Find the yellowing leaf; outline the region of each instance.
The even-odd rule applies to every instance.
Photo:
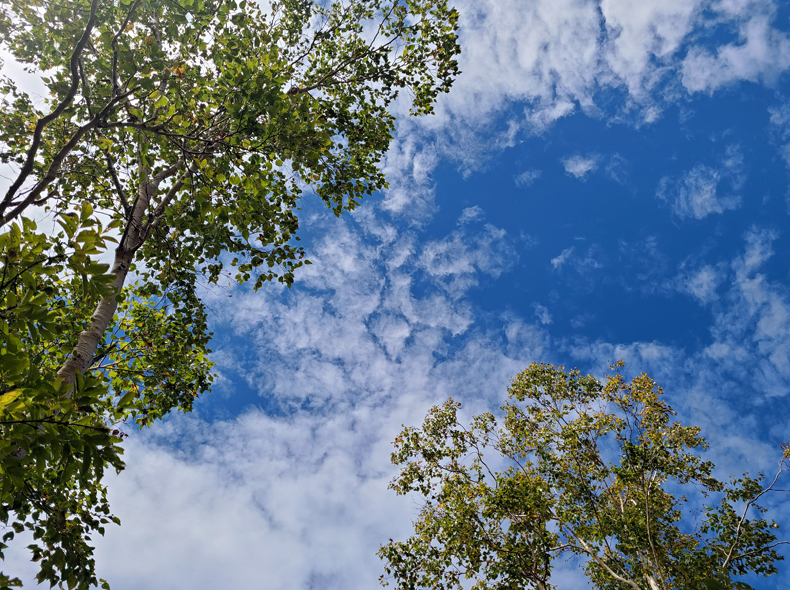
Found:
[[[18,388],[7,392],[0,397],[0,412],[8,405],[17,399],[21,393],[21,389]]]

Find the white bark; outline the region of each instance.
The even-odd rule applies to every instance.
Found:
[[[69,357],[59,370],[57,376],[70,386],[69,390],[75,384],[77,372],[83,375],[93,362],[95,351],[110,323],[117,308],[117,296],[123,287],[130,266],[134,255],[132,251],[119,247],[116,251],[115,258],[111,273],[115,275],[115,279],[112,284],[114,295],[100,301],[92,317],[89,329],[80,333],[77,343]]]
[[[144,217],[152,197],[157,192],[158,186],[164,179],[173,173],[173,169],[168,169],[155,176],[153,180],[143,180],[138,191],[138,197],[133,206],[131,215],[119,245],[116,250],[114,262],[110,272],[116,278],[111,284],[114,290],[113,295],[100,301],[92,317],[89,329],[80,333],[76,344],[71,354],[58,371],[57,376],[68,386],[66,395],[70,396],[78,374],[84,374],[93,363],[95,352],[111,321],[117,308],[117,295],[121,292],[135,253],[145,240],[147,232]]]

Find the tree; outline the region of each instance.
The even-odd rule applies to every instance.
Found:
[[[392,540],[379,550],[388,577],[400,588],[463,588],[473,579],[477,589],[550,589],[553,564],[563,555],[580,556],[592,587],[609,590],[716,590],[750,588],[745,583],[731,580],[731,575],[776,573],[778,525],[759,516],[765,511],[757,502],[776,487],[779,475],[790,468],[790,446],[784,447],[777,475],[765,487],[762,476],[733,478],[727,484],[713,477],[714,465],[698,454],[708,447],[698,428],[671,421],[675,414],[654,382],[644,374],[627,383],[618,373],[602,384],[594,377],[544,364],[533,364],[512,381],[501,424],[491,413],[476,416],[468,429],[457,422],[458,404],[451,400],[431,410],[421,429],[406,428],[395,441],[394,463],[403,467],[390,486],[399,494],[417,493],[424,501],[412,538],[402,542]]]
[[[290,286],[296,269],[307,261],[298,241],[298,212],[303,192],[314,191],[336,215],[354,208],[362,198],[387,186],[379,165],[392,139],[395,121],[390,107],[401,93],[414,115],[429,114],[438,95],[448,90],[457,71],[456,13],[442,0],[275,0],[263,8],[245,0],[0,0],[0,42],[5,53],[40,75],[49,93],[42,106],[8,77],[1,80],[0,158],[13,179],[0,201],[0,519],[5,528],[4,544],[26,529],[33,533],[32,555],[40,564],[39,581],[83,587],[97,583],[89,536],[113,520],[101,481],[105,468],[121,469],[123,424],[145,426],[174,409],[190,411],[194,399],[211,385],[210,338],[200,288],[226,280],[251,281],[255,289],[274,278]],[[53,233],[38,228],[42,218],[55,221]],[[0,589],[20,582],[0,573]]]

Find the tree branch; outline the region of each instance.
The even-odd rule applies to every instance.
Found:
[[[106,152],[105,156],[108,167],[116,192],[118,195],[122,205],[126,217],[128,218],[131,212],[131,208],[122,185],[119,178],[110,154]]]
[[[25,198],[8,214],[0,218],[0,227],[17,217],[31,204],[36,201],[37,197],[43,192],[45,188],[57,178],[61,165],[65,159],[87,132],[97,127],[99,123],[126,95],[112,99],[96,116],[83,126],[79,127],[69,140],[58,152],[53,158],[51,163],[45,174],[37,184],[33,187]],[[4,206],[0,210],[5,210]]]
[[[784,456],[779,463],[780,467],[773,480],[769,486],[764,489],[758,494],[747,502],[736,529],[735,535],[735,539],[732,544],[722,565],[722,569],[726,568],[732,557],[734,551],[740,540],[741,529],[746,519],[748,511],[759,499],[761,497],[770,491],[772,491],[779,477],[785,470],[783,465],[786,460]]]
[[[0,214],[4,213],[19,189],[33,170],[34,161],[40,146],[44,128],[51,122],[58,118],[72,102],[77,92],[81,79],[79,68],[80,57],[89,40],[96,21],[96,13],[100,0],[92,0],[90,8],[89,18],[82,35],[73,52],[70,60],[71,84],[65,97],[50,114],[38,120],[35,127],[31,144],[24,164],[17,178],[9,188],[0,207]],[[3,216],[1,225],[7,222],[8,218]]]
[[[641,590],[639,586],[634,582],[623,577],[614,572],[597,554],[596,552],[592,551],[585,541],[574,533],[571,527],[566,523],[560,519],[556,518],[561,527],[567,530],[573,538],[581,544],[581,547],[576,547],[588,555],[611,575],[615,579],[620,582],[629,586],[635,590]]]
[[[115,97],[120,93],[120,86],[118,82],[118,56],[117,43],[120,36],[125,30],[133,14],[140,3],[141,0],[136,0],[127,14],[121,26],[113,37],[111,44],[113,54],[112,57],[112,79],[113,91],[112,96]]]

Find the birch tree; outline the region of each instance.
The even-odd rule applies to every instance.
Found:
[[[0,551],[26,528],[33,533],[32,556],[40,564],[39,581],[79,588],[98,584],[89,536],[113,520],[101,482],[105,468],[123,469],[120,444],[128,426],[145,426],[174,409],[190,411],[194,399],[211,385],[210,339],[200,289],[224,281],[250,282],[255,289],[271,279],[291,285],[295,269],[308,262],[298,242],[298,211],[304,192],[314,193],[337,215],[354,208],[362,198],[386,187],[380,164],[394,133],[393,101],[409,105],[413,115],[429,114],[438,95],[448,90],[457,71],[456,12],[443,0],[276,0],[266,5],[238,0],[0,0],[0,44],[5,54],[40,76],[47,90],[42,102],[7,76],[0,81],[0,159],[9,182],[0,196],[0,518],[5,529]],[[40,231],[35,219],[55,219],[55,232]],[[8,574],[0,574],[0,589],[20,583]],[[111,253],[111,265],[98,261]]]
[[[714,465],[699,454],[708,447],[698,428],[674,422],[675,411],[662,399],[662,390],[644,374],[628,382],[617,373],[602,384],[593,377],[543,364],[533,364],[512,380],[501,423],[490,413],[475,417],[468,428],[458,422],[458,404],[451,400],[431,410],[421,428],[406,428],[395,441],[394,463],[403,467],[390,486],[399,494],[415,494],[423,501],[412,538],[390,542],[379,550],[386,572],[381,581],[401,589],[552,589],[552,570],[560,558],[576,557],[593,587],[603,590],[743,590],[751,587],[733,576],[774,574],[782,557],[778,552],[777,523],[765,519],[759,502],[781,489],[780,476],[790,468],[790,446],[783,446],[777,472],[772,478],[742,476],[723,482],[713,476]]]

